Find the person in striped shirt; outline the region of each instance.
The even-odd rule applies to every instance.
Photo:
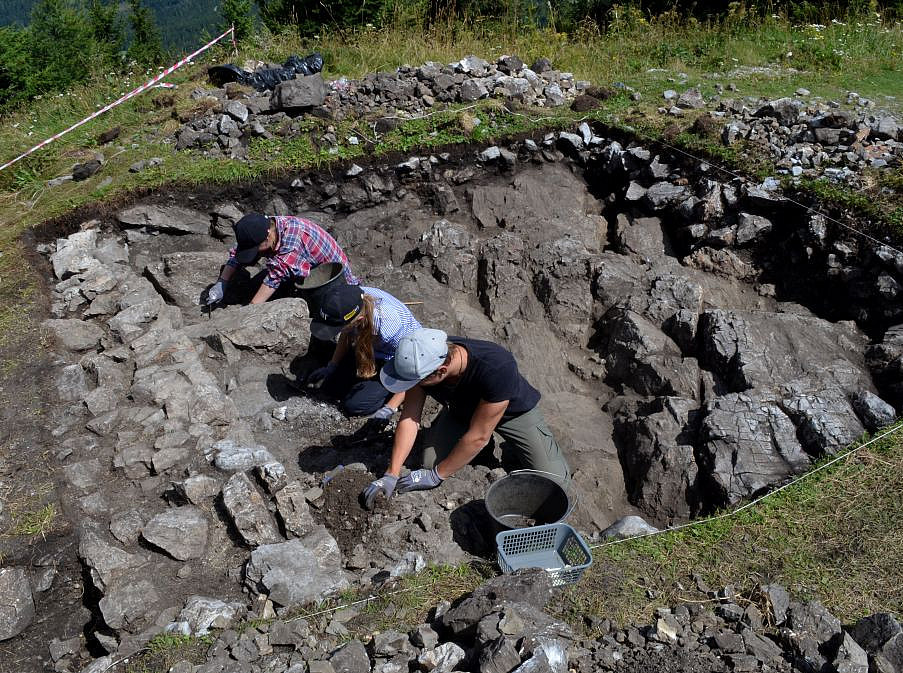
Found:
[[[344,410],[348,415],[387,420],[396,412],[404,398],[404,393],[392,394],[384,388],[377,375],[386,362],[391,361],[400,340],[421,328],[421,324],[404,304],[389,293],[374,287],[347,285],[336,285],[325,291],[311,324],[311,332],[317,339],[332,340],[339,336],[332,358],[326,365],[313,371],[306,380],[310,384],[322,382],[321,390],[340,400]]]
[[[269,217],[256,213],[249,213],[235,223],[236,247],[230,251],[230,257],[216,282],[208,289],[205,302],[209,306],[223,300],[226,288],[238,268],[255,262],[261,256],[266,257],[267,273],[250,303],[256,304],[266,302],[282,284],[288,281],[306,278],[313,267],[323,263],[337,262],[343,265],[346,284],[359,285],[359,280],[352,274],[347,256],[332,236],[316,223],[298,216],[281,216]]]

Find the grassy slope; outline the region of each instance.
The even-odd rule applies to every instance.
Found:
[[[625,120],[650,137],[657,137],[667,122],[655,113],[663,89],[697,85],[712,94],[716,83],[737,83],[739,95],[788,96],[801,85],[826,98],[843,100],[850,89],[877,100],[881,106],[896,110],[900,101],[884,97],[903,90],[903,30],[869,23],[797,29],[775,20],[756,25],[739,19],[718,27],[682,26],[664,21],[650,25],[621,25],[602,37],[591,33],[575,39],[549,31],[519,35],[479,33],[457,28],[426,37],[396,30],[363,32],[351,42],[327,35],[314,43],[301,44],[289,37],[266,38],[244,46],[238,58],[220,50],[207,60],[281,59],[290,53],[320,49],[326,58],[326,77],[350,76],[431,60],[449,62],[471,52],[491,59],[503,53],[518,53],[526,62],[541,55],[595,84],[627,83],[644,95],[639,104],[616,98],[593,117],[615,123]],[[748,588],[761,579],[782,581],[804,595],[817,596],[846,620],[879,609],[902,611],[900,579],[900,478],[903,456],[900,442],[884,442],[743,516],[660,538],[598,550],[595,566],[577,590],[566,593],[559,607],[561,615],[599,614],[625,621],[647,618],[653,607],[679,599],[704,599],[687,578],[688,572],[700,572],[712,586],[732,582]],[[19,235],[27,228],[88,202],[115,198],[130,190],[172,183],[202,184],[254,177],[333,161],[304,138],[285,145],[261,141],[253,144],[250,163],[206,160],[173,151],[162,139],[178,126],[171,108],[156,108],[152,91],[84,127],[0,175],[0,351],[30,336],[29,316],[40,282],[22,253]],[[142,82],[146,73],[137,73],[128,82],[109,74],[64,96],[50,97],[5,117],[0,132],[0,157],[10,157]],[[377,148],[342,145],[338,157],[472,139],[464,114],[481,116],[482,139],[549,124],[571,124],[578,116],[568,111],[551,112],[552,118],[513,116],[491,101],[463,113],[447,112],[409,123],[380,139]],[[383,628],[393,621],[412,624],[441,596],[453,597],[478,582],[486,568],[434,568],[404,585],[411,590],[365,608],[360,628]],[[97,133],[119,124],[123,130],[120,140],[103,149],[107,162],[102,171],[87,181],[48,189],[44,182],[93,155]],[[196,103],[188,97],[194,86],[202,85],[204,66],[200,63],[174,75],[176,114],[188,112]],[[714,154],[737,168],[748,167],[752,159],[683,133],[676,142]],[[898,207],[903,178],[890,173],[877,188],[888,187],[889,208]],[[153,156],[164,157],[165,165],[136,175],[126,172],[131,162]],[[725,72],[740,66],[770,66],[770,73],[707,77],[713,71]],[[371,137],[366,125],[340,124],[337,136]],[[4,355],[3,370],[11,374],[17,363]],[[832,190],[838,201],[852,198],[846,191]]]

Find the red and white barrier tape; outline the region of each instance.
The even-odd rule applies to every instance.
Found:
[[[234,43],[234,25],[218,37],[163,71],[158,75],[144,84],[61,132],[54,135],[28,150],[14,159],[0,166],[0,172],[17,162],[75,129],[94,119],[109,110],[152,87],[158,82],[230,34],[233,36],[233,47]]]

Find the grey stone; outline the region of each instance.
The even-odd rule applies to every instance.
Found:
[[[373,639],[370,646],[372,654],[378,657],[390,658],[400,653],[409,653],[413,651],[407,635],[391,630],[374,635]]]
[[[699,90],[695,88],[691,88],[681,94],[678,98],[676,104],[679,108],[688,109],[699,109],[705,107],[705,102]]]
[[[104,335],[104,331],[94,323],[75,319],[48,319],[42,323],[45,328],[51,331],[55,338],[66,348],[73,351],[83,351],[95,349]]]
[[[419,655],[417,660],[422,670],[428,673],[434,671],[438,673],[450,673],[456,670],[456,666],[464,659],[465,653],[461,647],[452,642],[447,642],[432,649],[424,651]]]
[[[245,543],[253,547],[263,544],[273,543],[279,541],[281,537],[260,494],[245,474],[240,472],[235,474],[227,481],[222,490],[222,497],[223,503],[235,526]]]
[[[491,642],[480,651],[479,658],[479,673],[507,673],[521,664],[521,659],[517,647],[517,640],[509,637],[500,637]]]
[[[223,107],[223,111],[229,115],[238,122],[243,124],[248,120],[249,114],[248,108],[242,103],[236,100],[229,100]]]
[[[50,257],[54,272],[57,278],[61,280],[67,278],[72,275],[81,273],[96,263],[94,253],[97,237],[97,228],[93,228],[77,232],[66,238],[59,238],[56,242],[56,250]]]
[[[33,622],[35,615],[35,607],[30,580],[27,571],[20,567],[6,567],[0,569],[0,641],[8,640],[25,630]]]
[[[859,645],[872,654],[877,654],[889,642],[903,634],[903,629],[894,616],[888,613],[878,613],[861,619],[850,630],[850,634]]]
[[[790,126],[796,123],[799,116],[801,106],[799,103],[790,98],[781,98],[767,103],[761,106],[754,114],[755,117],[771,117],[777,119],[779,123],[785,126]]]
[[[335,673],[370,673],[370,661],[365,647],[359,640],[351,640],[333,653],[330,657],[329,662],[332,666]]]
[[[112,629],[133,628],[149,616],[156,613],[157,605],[161,600],[161,596],[149,580],[141,578],[132,578],[108,586],[104,595],[99,602],[99,607],[105,623]]]
[[[644,198],[644,202],[648,207],[654,211],[658,211],[673,205],[682,200],[687,194],[687,190],[684,186],[675,185],[669,182],[657,182],[648,188]]]
[[[867,390],[862,390],[854,396],[852,402],[853,407],[867,430],[873,432],[880,428],[893,423],[897,416],[896,411],[892,406],[873,393]]]
[[[869,663],[868,656],[864,649],[853,639],[849,633],[844,633],[843,638],[832,663],[837,673],[868,673],[869,669]]]
[[[83,399],[87,392],[87,385],[84,371],[81,365],[75,364],[64,367],[57,376],[56,383],[57,392],[60,400],[64,402],[74,402]]]
[[[234,440],[225,439],[213,444],[207,455],[208,459],[212,461],[216,467],[224,471],[233,472],[245,471],[257,466],[272,462],[276,460],[266,447],[258,445],[246,446],[238,444]]]
[[[791,603],[787,617],[787,626],[799,637],[810,637],[820,644],[823,645],[842,632],[841,622],[817,601],[812,601],[805,604]]]
[[[485,149],[479,154],[479,159],[484,162],[490,162],[496,160],[500,158],[500,149],[496,146],[492,146]]]
[[[619,519],[601,533],[602,537],[609,539],[614,538],[628,538],[656,533],[659,530],[645,521],[642,517],[635,515],[627,515]]]
[[[79,490],[85,492],[96,490],[105,470],[98,459],[90,459],[88,460],[66,465],[63,469],[66,480],[74,487]]]
[[[210,218],[205,214],[192,209],[177,206],[138,205],[120,212],[115,216],[123,227],[143,228],[164,233],[208,235],[210,231]]]
[[[299,77],[279,83],[274,89],[270,103],[273,110],[280,111],[292,111],[321,106],[325,102],[328,91],[321,75],[317,73],[312,75]]]
[[[107,542],[95,527],[86,524],[80,532],[78,554],[88,568],[92,581],[97,589],[103,593],[109,584],[121,577],[127,572],[140,567],[145,563],[145,559],[137,555],[131,554]]]
[[[310,336],[307,304],[303,299],[287,298],[246,306],[232,306],[216,311],[210,320],[203,321],[183,329],[184,334],[190,337],[204,339],[215,348],[222,351],[221,339],[225,339],[236,348],[251,350],[255,352],[297,356],[303,355]]]
[[[757,241],[772,231],[773,223],[765,217],[745,213],[740,213],[736,233],[736,242],[740,247]]]
[[[130,510],[123,512],[119,512],[112,517],[109,526],[110,531],[119,542],[130,545],[138,541],[139,537],[144,526],[144,521],[138,510]]]
[[[143,528],[142,535],[146,541],[162,549],[177,560],[186,560],[202,556],[206,548],[207,539],[208,523],[202,511],[192,506],[184,506],[174,508],[153,517]]]
[[[212,498],[220,492],[221,488],[221,481],[207,475],[199,474],[188,477],[179,484],[179,488],[189,502],[195,505],[199,505]]]
[[[245,607],[239,602],[226,603],[218,599],[194,595],[188,598],[184,607],[179,614],[178,621],[188,624],[188,631],[190,635],[201,636],[206,635],[211,628],[218,629],[226,629],[245,615]]]
[[[77,164],[73,167],[72,176],[73,181],[82,181],[87,179],[99,171],[102,166],[102,162],[96,159],[92,159],[84,163]]]
[[[307,536],[281,543],[260,546],[253,551],[245,572],[247,586],[253,593],[264,593],[276,604],[285,607],[294,606],[322,599],[347,587],[349,583],[342,569],[342,558],[337,544],[324,527],[320,527]]]
[[[146,273],[155,286],[168,301],[182,308],[190,308],[199,304],[202,292],[212,283],[219,273],[220,268],[225,261],[224,253],[196,251],[194,252],[176,252],[163,255],[160,262],[146,266]]]
[[[425,649],[430,649],[434,648],[438,645],[439,637],[437,632],[428,624],[420,624],[411,634],[411,642],[416,646]]]
[[[299,483],[294,480],[276,494],[277,511],[286,532],[297,537],[302,537],[312,532],[317,524],[311,513],[310,508],[304,494],[305,488]]]

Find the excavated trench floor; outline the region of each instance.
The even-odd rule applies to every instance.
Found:
[[[242,602],[242,568],[255,544],[219,491],[231,475],[211,465],[217,441],[266,448],[285,470],[275,488],[248,471],[262,504],[251,527],[294,538],[276,490],[295,483],[310,524],[325,524],[342,553],[341,572],[354,584],[409,572],[429,563],[494,555],[493,525],[481,503],[489,484],[513,466],[496,443],[436,491],[402,495],[366,514],[356,499],[361,488],[387,465],[392,430],[347,417],[317,391],[299,388],[296,381],[329,355],[294,337],[298,328],[266,314],[277,339],[233,336],[262,318],[242,308],[256,285],[253,269],[232,286],[228,307],[207,315],[196,302],[227,257],[232,221],[246,211],[296,214],[319,222],[341,242],[358,277],[408,303],[423,325],[501,343],[513,351],[526,378],[542,393],[541,409],[571,463],[580,500],[570,522],[592,537],[625,515],[639,514],[660,527],[732,503],[781,481],[860,434],[868,422],[850,400],[877,392],[865,359],[868,338],[852,319],[879,334],[896,313],[869,311],[881,297],[860,304],[858,316],[822,300],[825,290],[851,281],[824,270],[833,234],[812,240],[812,222],[783,203],[752,196],[741,183],[717,183],[715,176],[597,138],[580,151],[540,138],[511,146],[516,161],[474,161],[473,148],[396,165],[370,164],[357,176],[309,173],[289,181],[149,194],[117,211],[69,217],[70,231],[97,231],[85,254],[113,272],[113,281],[86,280],[93,262],[65,272],[58,259],[51,311],[56,319],[82,319],[99,329],[99,338],[78,352],[59,345],[51,370],[42,443],[55,454],[60,503],[72,526],[56,548],[57,585],[36,599],[43,620],[6,645],[23,654],[40,639],[76,637],[73,620],[54,618],[60,586],[91,586],[95,559],[79,550],[84,578],[73,560],[86,528],[135,557],[156,592],[144,608],[120,607],[129,614],[110,625],[97,591],[85,590],[80,622],[95,656],[168,620],[193,593]],[[141,528],[161,512],[192,502],[204,513],[207,529],[202,553],[180,561],[145,539]],[[200,403],[165,391],[166,379],[138,385],[139,374],[159,363],[214,391],[220,407],[203,422],[178,407]],[[155,307],[152,316],[117,320],[135,290]],[[179,346],[141,353],[153,330],[164,330]],[[870,278],[866,255],[854,249],[847,256],[860,284]],[[65,248],[65,233],[49,228],[43,234],[51,260]],[[213,479],[208,493],[190,495],[185,485],[202,474]],[[74,384],[59,372],[78,362],[85,382]],[[10,548],[12,562],[34,567],[32,555]],[[178,370],[182,346],[192,351],[191,369]],[[134,226],[134,209],[144,213],[146,227]],[[157,408],[157,420],[135,420]]]

